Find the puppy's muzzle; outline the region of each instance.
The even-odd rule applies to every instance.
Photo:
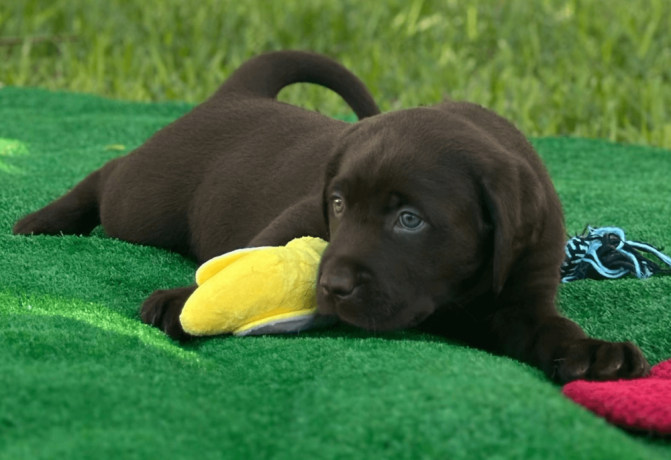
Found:
[[[364,272],[351,264],[345,263],[338,264],[330,264],[324,270],[319,281],[319,285],[322,290],[324,295],[332,298],[337,301],[351,299],[371,277]]]

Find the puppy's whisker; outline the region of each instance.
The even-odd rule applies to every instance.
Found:
[[[462,311],[472,318],[475,322],[477,319],[470,310],[465,307],[461,302],[455,301],[453,304],[453,306]]]

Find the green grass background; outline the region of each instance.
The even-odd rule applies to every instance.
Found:
[[[667,0],[472,0],[396,0],[374,1],[346,0],[201,0],[193,3],[180,0],[3,0],[0,4],[0,82],[10,85],[26,85],[91,92],[117,98],[148,101],[178,100],[198,103],[212,93],[239,64],[260,52],[287,48],[310,49],[335,57],[355,71],[369,86],[384,111],[434,103],[445,97],[481,103],[513,121],[530,136],[571,135],[671,147],[671,3]],[[317,88],[297,87],[283,92],[283,98],[333,115],[349,111],[337,97]],[[35,43],[34,38],[55,39]]]
[[[138,320],[138,306],[151,291],[192,283],[196,265],[174,253],[108,238],[98,228],[91,237],[22,237],[10,235],[15,220],[62,194],[93,169],[141,144],[149,135],[190,109],[185,103],[130,103],[83,95],[6,87],[0,90],[0,424],[0,459],[179,458],[417,458],[659,459],[671,457],[670,442],[626,434],[564,398],[560,390],[535,369],[512,360],[411,331],[377,336],[345,327],[293,337],[211,338],[180,346]],[[614,144],[593,140],[546,138],[533,140],[551,172],[566,209],[568,229],[578,232],[586,223],[625,227],[629,237],[669,246],[671,152],[658,148]],[[652,363],[671,358],[671,276],[646,280],[584,281],[564,286],[560,294],[561,308],[594,336],[638,342]]]

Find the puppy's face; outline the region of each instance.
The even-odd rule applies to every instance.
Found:
[[[474,177],[468,151],[464,151],[458,142],[445,134],[445,128],[430,109],[415,109],[372,118],[353,126],[343,137],[328,169],[324,193],[324,213],[330,228],[330,243],[323,255],[318,277],[318,310],[324,314],[335,314],[346,322],[365,329],[381,331],[412,327],[431,315],[439,306],[457,299],[464,285],[481,271],[491,244],[491,231],[478,182]]]

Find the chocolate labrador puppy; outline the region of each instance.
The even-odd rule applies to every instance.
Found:
[[[578,325],[560,316],[554,306],[565,235],[561,205],[544,165],[530,144],[510,122],[475,104],[448,102],[433,106],[381,114],[363,83],[343,67],[326,57],[302,52],[276,52],[252,59],[235,72],[210,99],[154,135],[143,146],[95,171],[64,196],[16,223],[14,234],[87,234],[101,222],[108,235],[131,242],[173,249],[201,261],[241,247],[284,245],[297,236],[316,236],[330,241],[322,259],[317,280],[319,311],[365,329],[386,331],[416,326],[533,364],[560,383],[580,378],[607,379],[638,377],[648,373],[649,365],[640,350],[630,342],[614,343],[588,338]],[[363,120],[351,125],[274,100],[284,85],[309,81],[337,91]],[[154,292],[142,305],[141,318],[179,340],[187,337],[178,321],[182,307],[195,286]]]

